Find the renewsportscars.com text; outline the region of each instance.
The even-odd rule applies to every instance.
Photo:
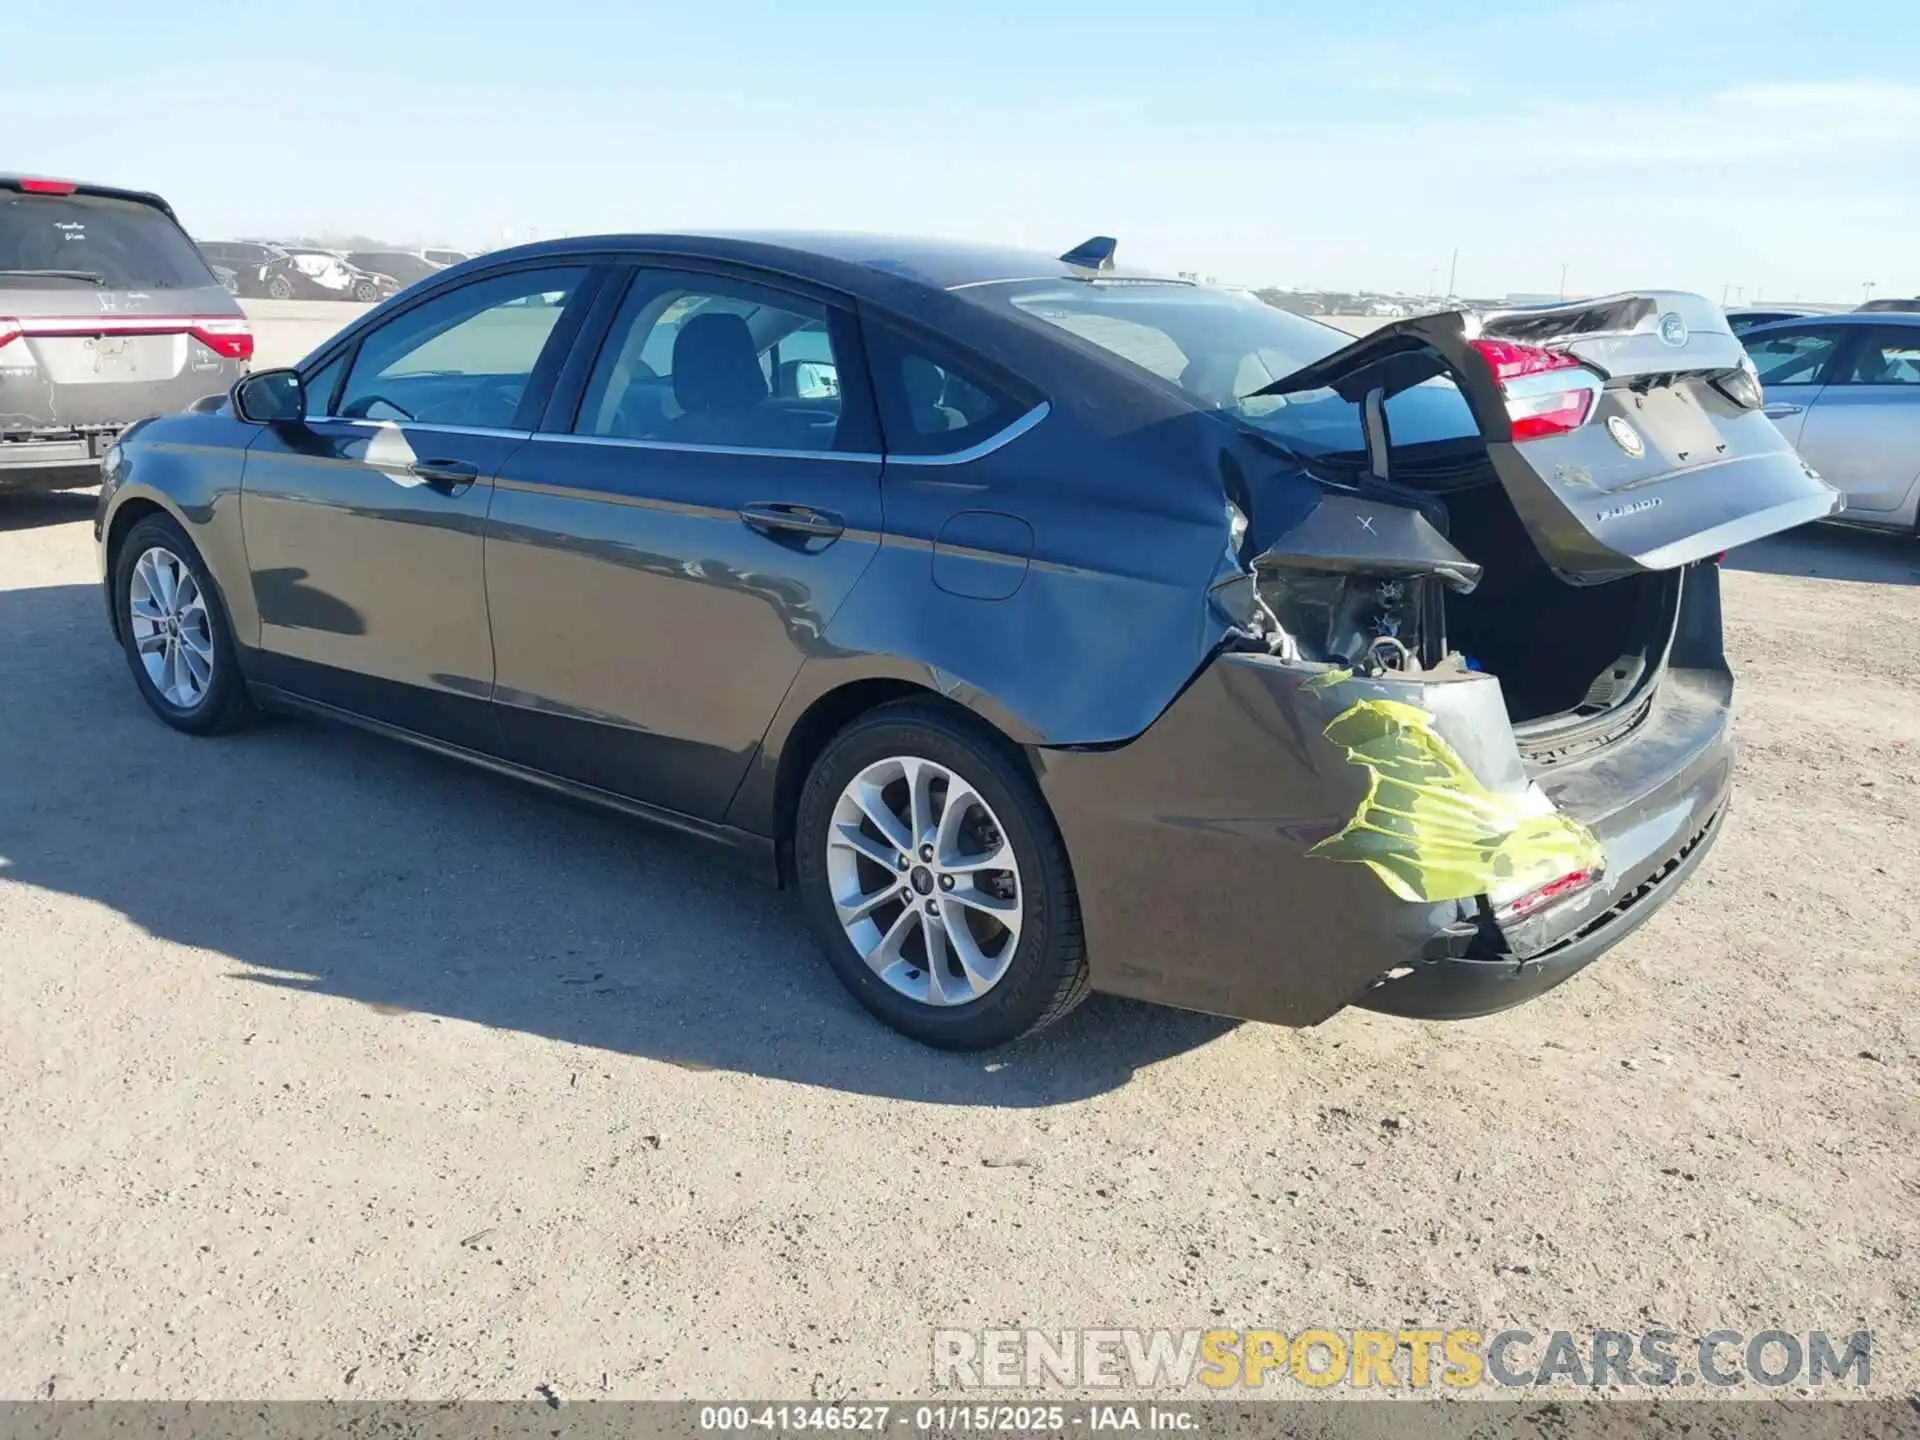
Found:
[[[1134,1390],[1177,1389],[1196,1384],[1214,1389],[1254,1389],[1290,1381],[1313,1388],[1399,1389],[1566,1386],[1641,1388],[1702,1387],[1708,1392],[1746,1386],[1867,1386],[1871,1379],[1871,1334],[1767,1329],[1749,1334],[1724,1328],[1693,1337],[1669,1330],[1573,1332],[1436,1328],[1383,1330],[1315,1328],[1294,1332],[1267,1329],[938,1330],[933,1335],[933,1380],[938,1389],[1128,1388]]]

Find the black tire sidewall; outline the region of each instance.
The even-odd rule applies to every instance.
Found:
[[[222,596],[199,553],[182,528],[169,517],[154,514],[135,523],[115,552],[113,594],[116,624],[128,666],[144,700],[159,718],[177,730],[190,734],[209,734],[231,726],[246,706],[244,683],[231,638],[231,626]],[[206,600],[215,653],[215,672],[211,686],[199,705],[186,711],[166,700],[148,676],[132,633],[129,601],[131,577],[140,556],[153,546],[164,546],[188,567]]]
[[[940,713],[880,710],[844,730],[819,757],[802,792],[796,818],[794,857],[797,883],[808,919],[837,975],[860,1002],[879,1019],[917,1040],[943,1049],[980,1050],[1007,1044],[1047,1020],[1061,989],[1064,970],[1081,965],[1077,947],[1068,950],[1066,930],[1073,903],[1070,876],[1048,858],[1063,855],[1050,813],[1025,767],[1003,746]],[[1007,973],[985,996],[960,1006],[934,1008],[895,992],[861,958],[839,923],[825,869],[826,835],[838,797],[851,778],[866,766],[892,756],[917,756],[945,766],[974,787],[992,809],[1013,849],[1021,878],[1023,910],[1020,942]]]

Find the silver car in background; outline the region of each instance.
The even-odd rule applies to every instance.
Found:
[[[1807,463],[1846,496],[1846,508],[1834,517],[1835,522],[1913,533],[1920,529],[1920,312],[1861,311],[1799,318],[1752,328],[1741,336],[1763,387],[1766,413]]]
[[[98,484],[101,459],[123,427],[150,415],[179,410],[208,395],[221,395],[248,369],[254,341],[247,318],[160,197],[148,193],[46,178],[0,174],[0,490],[70,488]]]

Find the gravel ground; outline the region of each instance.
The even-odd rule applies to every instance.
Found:
[[[1680,899],[1589,973],[1527,1008],[1474,1023],[1437,1027],[1350,1012],[1309,1033],[1230,1023],[1097,998],[1043,1039],[987,1060],[926,1053],[876,1027],[832,982],[789,902],[638,828],[370,738],[288,721],[215,743],[178,737],[147,716],[104,628],[83,498],[0,499],[0,1326],[0,1397],[854,1397],[928,1391],[933,1326],[1444,1326],[1874,1331],[1873,1390],[1896,1394],[1920,1382],[1920,977],[1920,551],[1910,541],[1826,532],[1773,541],[1728,561],[1728,641],[1742,673],[1739,798],[1728,833]]]

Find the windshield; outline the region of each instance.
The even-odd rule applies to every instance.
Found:
[[[1351,335],[1246,296],[1179,283],[1038,281],[971,287],[959,293],[983,303],[1003,304],[1063,329],[1178,387],[1204,408],[1270,435],[1303,453],[1339,453],[1364,449],[1358,407],[1325,389],[1284,396],[1254,395],[1261,387],[1353,342]],[[1463,399],[1449,381],[1440,378],[1397,395],[1387,404],[1389,422],[1396,445],[1450,439],[1477,433]]]
[[[189,239],[165,213],[145,203],[104,196],[79,194],[60,196],[16,193],[0,189],[0,285],[33,284],[43,272],[62,272],[70,278],[56,283],[99,285],[104,288],[145,290],[206,287],[214,283],[206,264]]]

